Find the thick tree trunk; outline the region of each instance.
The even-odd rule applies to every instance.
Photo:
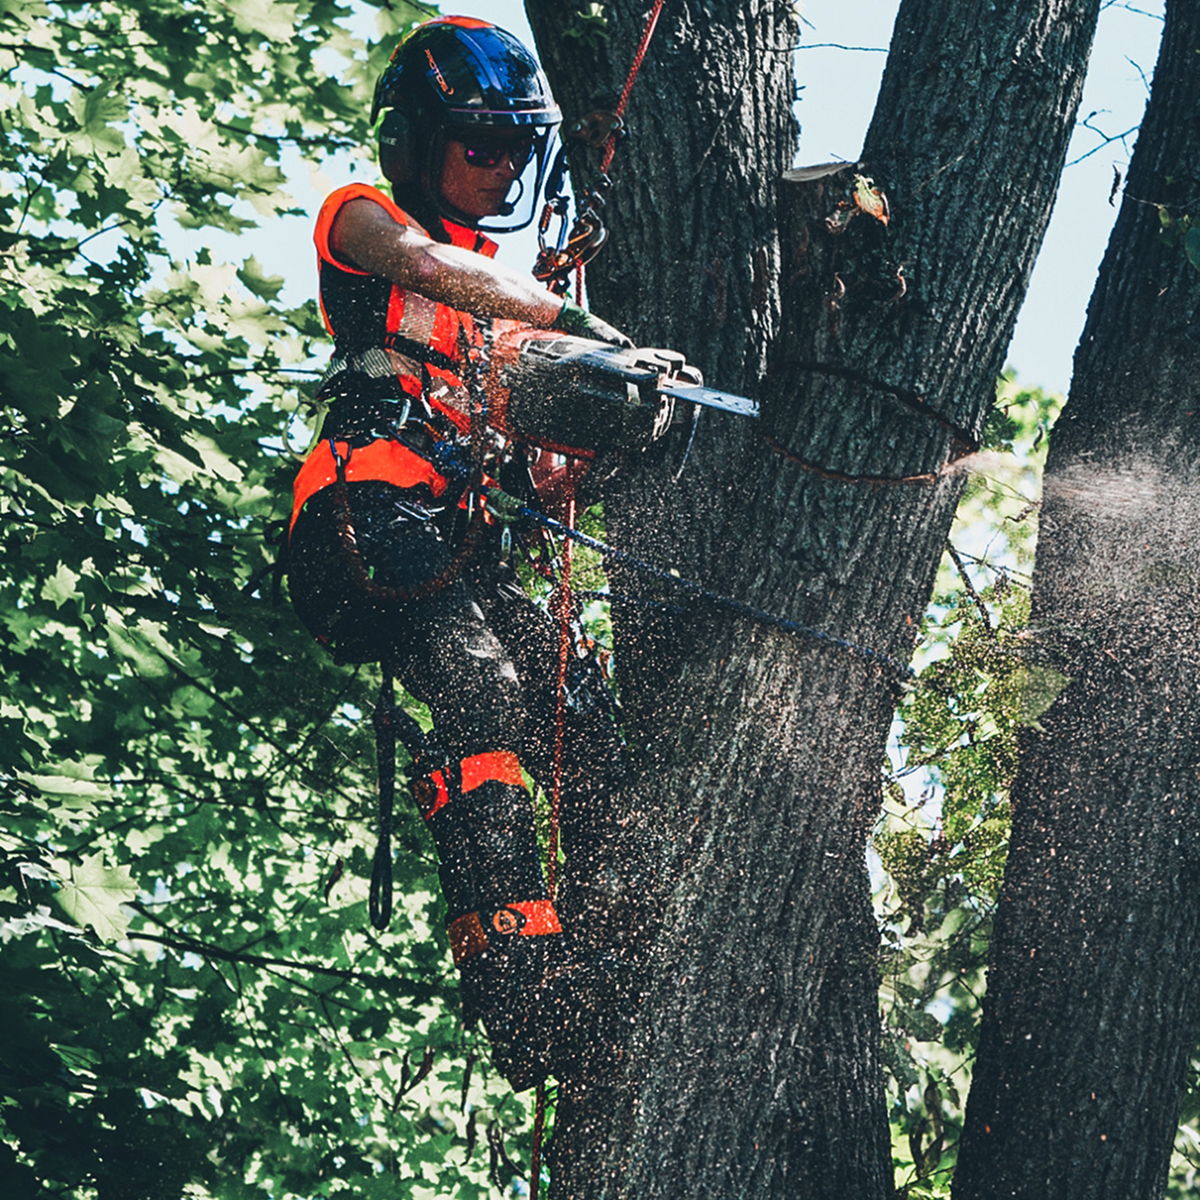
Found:
[[[854,211],[855,169],[782,179],[792,154],[790,4],[678,0],[669,4],[630,109],[635,134],[620,152],[611,244],[589,277],[593,306],[641,340],[683,348],[717,385],[763,398],[763,425],[708,419],[677,485],[670,465],[648,463],[607,499],[608,532],[621,545],[776,613],[904,661],[925,602],[959,494],[958,477],[944,469],[980,429],[1049,213],[1090,47],[1098,0],[1019,0],[998,6],[905,0],[862,168],[891,198],[891,225]],[[614,604],[619,680],[639,775],[610,868],[637,897],[615,921],[598,885],[573,916],[585,926],[637,926],[646,952],[635,965],[640,1019],[620,1061],[598,1061],[563,1087],[556,1140],[556,1196],[591,1200],[734,1197],[881,1200],[892,1192],[878,1057],[876,942],[863,855],[900,673],[888,662],[702,609],[664,615],[628,601]],[[543,59],[569,112],[619,88],[645,14],[643,0],[613,0],[602,54],[562,35],[572,16],[557,0],[527,0]],[[646,597],[645,582],[616,575],[613,590]]]
[[[993,944],[983,1031],[954,1192],[962,1200],[1042,1196],[1078,1200],[1148,1200],[1163,1194],[1200,994],[1200,676],[1197,672],[1200,621],[1195,550],[1200,534],[1198,415],[1200,411],[1200,271],[1187,260],[1182,226],[1160,233],[1159,204],[1176,222],[1189,210],[1200,228],[1200,7],[1191,0],[1170,0],[1160,58],[1119,215],[1077,354],[1069,402],[1053,433],[1035,579],[1034,623],[1039,660],[1065,676],[1059,699],[1027,737],[1015,794],[1013,839]]]

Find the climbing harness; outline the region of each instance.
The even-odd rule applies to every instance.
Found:
[[[409,587],[399,587],[381,584],[374,580],[362,556],[354,526],[347,484],[347,473],[352,451],[342,452],[341,447],[330,438],[330,450],[336,464],[337,476],[332,490],[336,530],[340,547],[351,572],[355,584],[364,595],[375,601],[393,604],[425,599],[448,587],[457,580],[475,555],[483,528],[482,511],[476,511],[469,516],[467,526],[459,547],[446,566],[428,579]]]

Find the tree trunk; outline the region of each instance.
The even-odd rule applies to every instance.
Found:
[[[1122,204],[1077,353],[1069,402],[1055,429],[1047,471],[1034,597],[1035,664],[1062,672],[1065,684],[1055,704],[1027,735],[1014,796],[1014,831],[992,950],[984,1024],[954,1193],[961,1200],[1025,1197],[1150,1199],[1164,1192],[1188,1058],[1196,1043],[1200,901],[1197,840],[1200,827],[1200,686],[1196,658],[1200,636],[1195,549],[1200,533],[1196,440],[1200,425],[1200,351],[1195,328],[1200,305],[1200,231],[1188,245],[1184,213],[1200,214],[1200,7],[1188,0],[1168,0],[1164,42]],[[1160,210],[1173,222],[1161,232]]]
[[[883,748],[901,677],[961,488],[948,462],[969,448],[982,424],[1058,183],[1099,0],[1021,0],[997,6],[905,0],[861,167],[785,177],[793,149],[790,4],[678,0],[668,5],[629,110],[635,134],[619,151],[610,244],[589,277],[592,305],[644,343],[677,345],[718,385],[762,398],[762,424],[707,418],[677,483],[672,462],[630,472],[605,502],[609,534],[617,544],[765,609],[879,653],[879,658],[693,605],[683,614],[614,601],[618,674],[638,774],[607,866],[634,896],[615,921],[598,885],[572,916],[586,927],[636,926],[643,952],[631,969],[640,1003],[637,1026],[617,1061],[599,1059],[562,1087],[555,1144],[555,1196],[582,1200],[789,1197],[883,1200],[892,1189],[878,1053],[876,940],[863,849],[877,809]],[[643,0],[607,2],[608,36],[600,50],[563,35],[573,16],[558,0],[527,0],[542,57],[568,113],[618,90],[645,17]],[[890,225],[855,207],[855,175],[871,176],[892,202]],[[681,604],[681,597],[614,571],[613,592]]]

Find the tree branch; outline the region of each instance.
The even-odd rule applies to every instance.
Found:
[[[276,135],[243,128],[233,123],[214,120],[210,120],[210,124],[214,127],[238,134],[243,137],[250,137],[277,145],[300,145],[334,149],[361,149],[361,144],[358,140],[328,136]]]
[[[301,971],[325,977],[377,986],[394,987],[407,981],[400,977],[333,967],[282,958],[243,953],[210,944],[185,936],[167,936],[144,932],[130,932],[126,935],[129,939],[155,943],[210,959],[265,968],[281,968]],[[153,919],[153,914],[144,914]]]
[[[947,543],[947,550],[958,572],[966,591],[972,600],[979,614],[986,630],[990,633],[994,632],[986,605],[973,583],[966,568],[964,561],[952,543]]]

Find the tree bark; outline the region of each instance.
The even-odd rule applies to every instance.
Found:
[[[1062,672],[1065,686],[1038,728],[1029,729],[1014,793],[1014,830],[991,954],[984,1023],[953,1194],[961,1200],[1041,1196],[1078,1200],[1145,1200],[1163,1195],[1200,996],[1200,846],[1200,684],[1195,665],[1200,635],[1195,547],[1200,534],[1196,442],[1200,404],[1200,271],[1188,261],[1182,216],[1200,213],[1200,8],[1186,0],[1170,0],[1153,91],[1076,360],[1068,406],[1054,429],[1047,471],[1034,595],[1035,664]],[[1161,232],[1160,205],[1174,224]]]
[[[878,1050],[877,943],[863,855],[900,674],[888,660],[907,660],[961,488],[949,462],[969,449],[981,428],[1057,185],[1092,37],[1099,0],[1017,0],[1000,6],[905,0],[861,167],[786,177],[793,149],[790,4],[681,0],[668,6],[629,111],[635,134],[619,151],[610,245],[588,278],[592,305],[643,342],[680,347],[720,386],[762,398],[762,424],[707,418],[683,473],[656,461],[628,474],[605,500],[609,535],[618,544],[766,609],[880,653],[880,659],[691,605],[683,614],[614,601],[618,675],[637,776],[606,867],[626,888],[620,919],[598,883],[571,917],[618,940],[632,925],[643,952],[630,969],[640,1013],[623,1055],[596,1060],[562,1087],[555,1144],[556,1198],[792,1197],[882,1200],[892,1189]],[[645,17],[642,0],[607,3],[608,37],[599,51],[562,35],[571,15],[557,0],[527,0],[540,51],[568,113],[618,90]],[[891,201],[890,225],[855,207],[856,176],[871,177]],[[613,592],[645,599],[646,583],[613,571]],[[679,595],[655,590],[649,597],[679,605]]]

